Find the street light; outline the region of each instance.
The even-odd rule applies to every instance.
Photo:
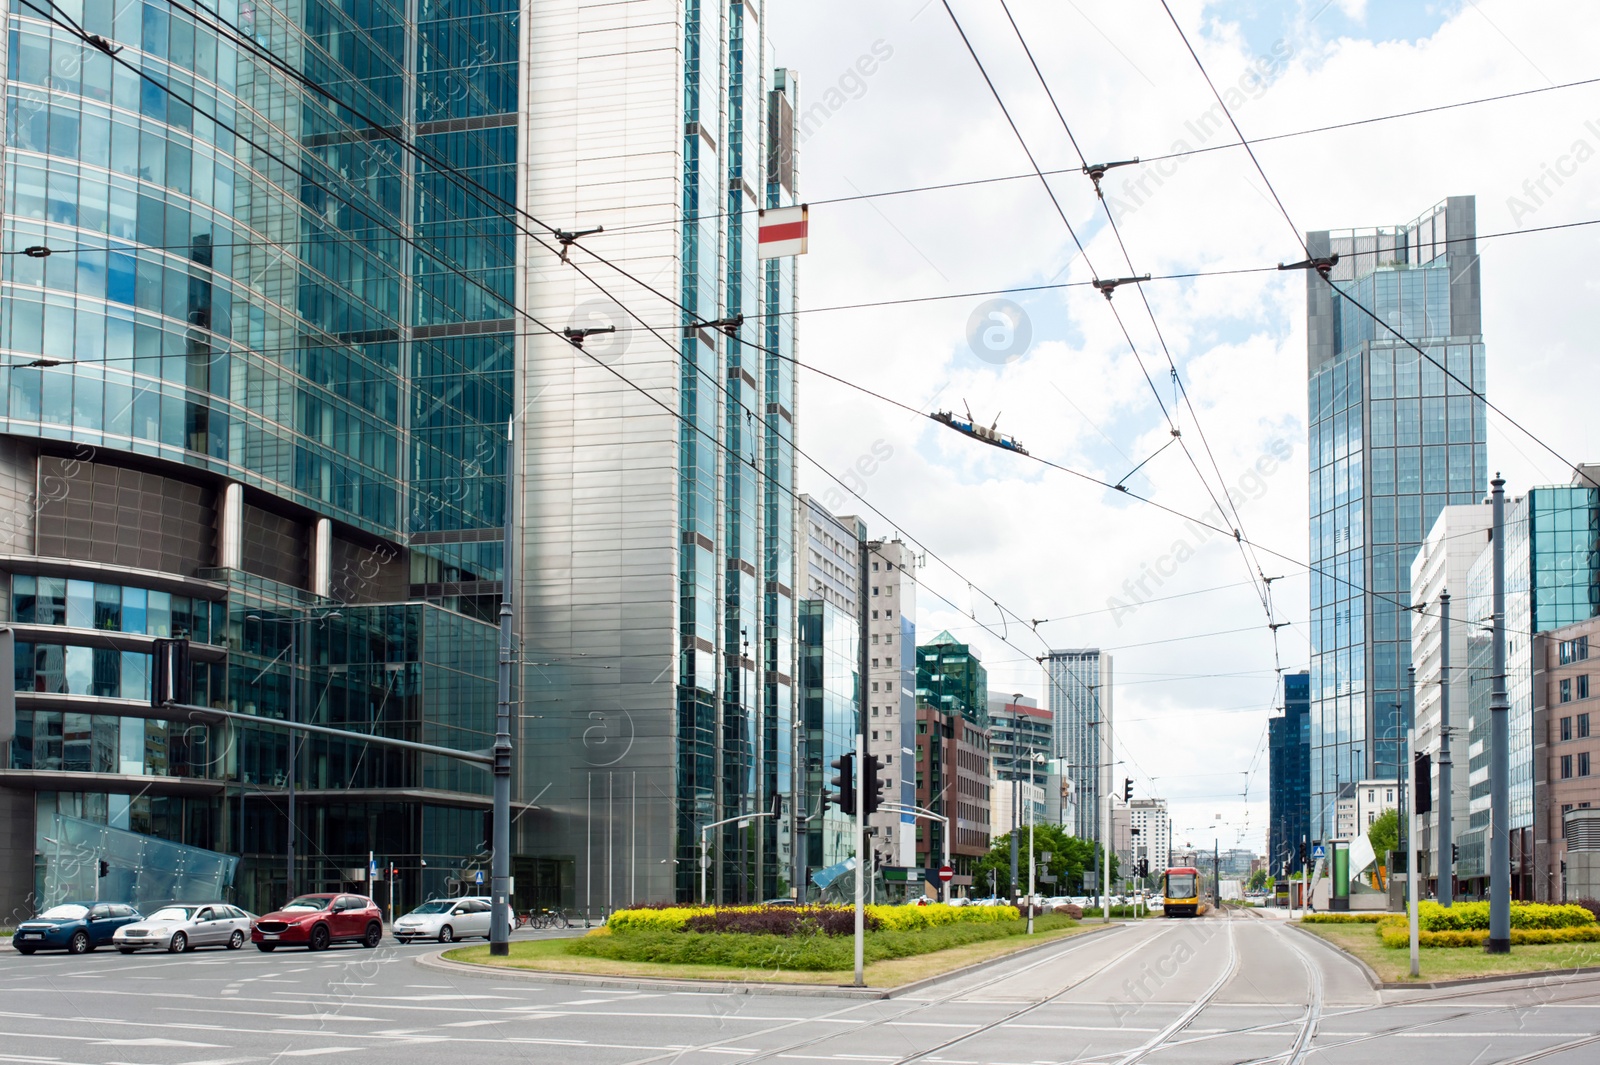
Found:
[[[265,624],[291,624],[288,721],[292,724],[297,723],[297,696],[299,685],[299,625],[309,621],[324,621],[343,616],[339,610],[333,610],[320,614],[310,613],[321,608],[309,607],[290,612],[301,616],[268,618],[258,614],[247,614],[245,620]],[[287,830],[286,900],[295,897],[296,866],[295,837],[297,828],[296,815],[296,778],[297,774],[298,736],[291,731],[288,741],[289,757],[287,799]],[[241,792],[241,823],[244,791],[241,765],[239,769]],[[243,840],[241,831],[241,859],[243,855]]]

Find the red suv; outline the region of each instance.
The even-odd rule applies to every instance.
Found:
[[[375,948],[382,942],[381,912],[372,899],[363,896],[331,893],[304,895],[296,898],[281,909],[258,918],[252,925],[251,938],[260,951],[269,952],[280,946],[304,946],[313,951],[325,950],[335,942],[360,942],[364,947]]]

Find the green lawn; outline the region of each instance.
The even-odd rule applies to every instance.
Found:
[[[486,946],[463,947],[447,951],[444,956],[450,960],[490,966],[585,975],[758,983],[776,983],[836,986],[852,982],[852,970],[802,971],[772,967],[648,963],[578,955],[570,951],[576,939],[512,942],[509,956],[492,959]],[[1042,929],[1033,936],[1013,935],[917,955],[872,962],[865,967],[864,978],[869,987],[891,988],[1006,955],[1042,943],[1091,932],[1098,926],[1086,923]]]
[[[1489,955],[1480,948],[1423,948],[1420,952],[1420,981],[1426,982],[1521,974],[1600,966],[1600,943],[1515,946],[1510,955]],[[1411,982],[1409,950],[1405,948],[1384,948],[1372,925],[1302,924],[1302,928],[1330,942],[1365,962],[1386,982]]]

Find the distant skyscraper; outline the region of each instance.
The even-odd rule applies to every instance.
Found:
[[[868,638],[869,672],[867,751],[883,760],[884,798],[912,807],[916,799],[915,691],[916,687],[916,598],[915,557],[911,548],[900,539],[869,541],[869,594]],[[915,817],[909,812],[882,811],[868,818],[873,847],[886,866],[911,867],[915,862]]]
[[[1062,775],[1072,782],[1074,798],[1074,837],[1095,840],[1100,819],[1104,817],[1104,799],[1111,789],[1109,778],[1111,761],[1112,657],[1094,649],[1051,651],[1046,661],[1050,682],[1047,705],[1053,717],[1054,747]]]
[[[1282,876],[1287,869],[1298,868],[1300,847],[1309,841],[1310,783],[1310,729],[1309,725],[1310,673],[1302,672],[1284,675],[1284,715],[1269,719],[1270,778],[1269,793],[1269,843],[1268,856],[1272,876]]]
[[[757,259],[757,210],[794,205],[798,178],[792,129],[799,84],[791,71],[772,71],[764,31],[765,4],[617,4],[602,0],[542,0],[521,9],[521,54],[540,57],[522,77],[514,128],[521,131],[517,202],[550,226],[591,233],[566,263],[530,238],[522,243],[516,304],[552,328],[617,328],[588,338],[583,351],[522,322],[518,352],[518,468],[522,541],[515,574],[526,665],[522,679],[528,735],[519,749],[519,772],[542,809],[518,821],[533,859],[517,876],[573,886],[562,894],[591,914],[637,901],[687,899],[698,892],[699,839],[705,825],[771,809],[773,794],[788,794],[795,693],[794,317],[795,259]],[[789,877],[778,866],[777,826],[765,818],[748,829],[729,822],[714,838],[724,891],[770,898]],[[719,859],[743,853],[750,864],[735,869]],[[743,322],[728,331],[704,326],[713,321]]]
[[[1474,197],[1453,197],[1407,226],[1307,236],[1311,256],[1340,255],[1331,277],[1352,299],[1337,294],[1313,272],[1307,279],[1311,598],[1311,836],[1330,838],[1339,785],[1371,777],[1392,779],[1405,758],[1406,680],[1410,656],[1410,566],[1425,535],[1445,505],[1476,503],[1487,485],[1485,404],[1480,398],[1486,387]],[[1428,359],[1372,321],[1353,299],[1430,355]]]

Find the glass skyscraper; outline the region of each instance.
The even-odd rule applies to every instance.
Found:
[[[520,766],[537,807],[518,819],[532,865],[517,875],[558,887],[561,903],[593,914],[634,903],[696,896],[702,832],[709,832],[715,898],[771,898],[790,877],[779,861],[778,828],[769,816],[739,828],[740,814],[767,813],[789,792],[796,707],[796,572],[794,260],[757,259],[758,211],[798,203],[793,121],[799,88],[793,72],[772,70],[756,7],[732,2],[619,6],[594,0],[553,0],[524,10],[524,53],[541,57],[523,83],[524,205],[548,224],[576,231],[603,226],[564,262],[536,242],[524,242],[522,305],[548,325],[617,328],[575,346],[536,331],[523,338],[519,365],[521,545],[517,583],[525,659],[522,681],[527,718]]]
[[[0,840],[0,898],[8,907],[49,879],[54,853],[40,842],[59,815],[240,857],[239,901],[255,910],[281,901],[284,890],[361,885],[369,851],[400,868],[397,906],[466,878],[482,851],[489,779],[480,771],[335,741],[303,741],[292,770],[285,733],[170,715],[149,705],[151,641],[185,634],[192,640],[194,702],[273,718],[287,714],[293,692],[299,718],[481,750],[493,729],[493,609],[500,592],[506,422],[511,413],[518,89],[516,8],[495,0],[350,5],[19,0],[9,6],[4,153],[4,251],[0,285],[0,579],[18,636],[19,735],[0,771],[0,820],[34,826],[34,837]],[[291,886],[281,865],[291,830],[300,856]],[[291,772],[300,791],[296,825],[283,820]],[[109,41],[114,54],[86,44],[73,25]]]
[[[1301,846],[1305,843],[1309,856],[1309,834],[1310,674],[1302,672],[1284,675],[1284,714],[1269,720],[1270,791],[1269,796],[1269,844],[1267,856],[1271,875],[1280,877],[1300,866]]]
[[[1052,650],[1045,661],[1049,679],[1048,708],[1053,716],[1054,753],[1063,777],[1071,783],[1073,803],[1073,835],[1079,839],[1098,840],[1105,798],[1109,790],[1113,668],[1111,656],[1096,649]]]
[[[1485,355],[1482,340],[1474,197],[1453,197],[1406,226],[1338,233],[1312,232],[1306,237],[1311,256],[1340,255],[1331,277],[1351,298],[1340,297],[1313,272],[1308,275],[1308,419],[1310,471],[1311,644],[1310,754],[1312,839],[1331,839],[1339,785],[1370,778],[1391,779],[1406,756],[1407,667],[1410,661],[1410,566],[1425,536],[1444,505],[1474,503],[1486,489]],[[1351,301],[1370,309],[1401,335],[1428,353],[1426,358],[1379,326]]]

